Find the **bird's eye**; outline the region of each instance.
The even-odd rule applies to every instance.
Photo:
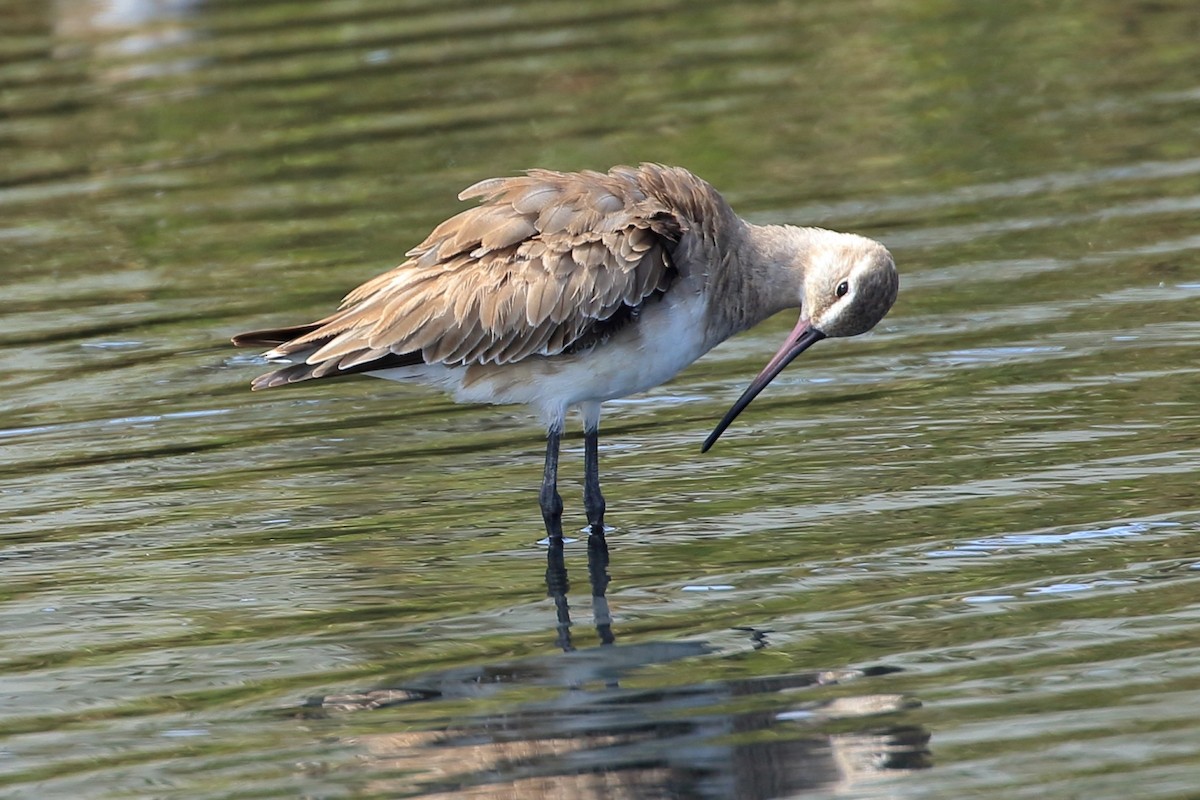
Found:
[[[848,291],[849,287],[847,281],[841,281],[836,288],[835,292],[837,297],[840,298],[844,296]]]

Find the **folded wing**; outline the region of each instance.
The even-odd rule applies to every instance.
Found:
[[[643,187],[642,175],[653,166],[617,168],[607,173],[561,173],[537,169],[519,177],[484,180],[459,194],[460,199],[481,198],[481,204],[444,221],[422,243],[408,252],[405,263],[368,281],[348,294],[336,313],[309,325],[241,334],[233,340],[240,345],[273,345],[267,357],[292,360],[293,364],[255,381],[256,389],[297,381],[418,363],[435,364],[510,363],[535,355],[551,356],[584,347],[633,318],[644,303],[665,291],[677,274],[671,256],[688,223]]]

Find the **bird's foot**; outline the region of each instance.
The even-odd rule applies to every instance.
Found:
[[[602,523],[590,523],[580,530],[581,533],[585,533],[591,536],[595,536],[603,538],[608,532],[616,530],[614,527],[607,526]]]

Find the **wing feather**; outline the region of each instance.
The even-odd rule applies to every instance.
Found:
[[[695,223],[693,210],[673,201],[700,190],[687,186],[690,180],[723,202],[709,186],[685,171],[645,164],[639,168],[615,168],[608,173],[565,173],[534,169],[522,176],[482,180],[460,193],[460,199],[480,198],[480,203],[439,224],[423,242],[409,251],[405,263],[369,280],[346,295],[338,311],[310,326],[294,329],[303,335],[275,346],[273,357],[299,356],[312,367],[306,374],[287,373],[287,381],[335,374],[351,368],[360,373],[370,362],[417,354],[427,364],[507,363],[536,355],[553,355],[578,349],[636,316],[641,305],[667,288],[679,272],[672,255],[683,234]]]

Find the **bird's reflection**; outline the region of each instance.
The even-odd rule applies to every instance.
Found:
[[[593,621],[602,645],[578,650],[572,643],[568,576],[561,542],[549,544],[545,584],[555,609],[555,640],[562,653],[438,671],[374,691],[313,699],[305,716],[330,716],[371,709],[401,714],[394,732],[355,737],[380,775],[370,793],[415,797],[548,798],[591,796],[765,799],[813,791],[843,790],[865,780],[929,766],[928,731],[897,717],[919,703],[901,695],[871,691],[828,699],[812,696],[812,690],[828,685],[880,680],[898,669],[890,667],[803,672],[737,680],[696,680],[695,674],[706,672],[702,658],[721,651],[702,641],[668,641],[616,644],[606,597],[609,582],[607,546],[603,536],[591,535],[587,545]],[[667,685],[649,689],[622,687],[622,680],[651,666],[689,662],[694,669],[677,671]],[[417,715],[417,703],[487,699],[477,713],[432,714],[439,722],[413,725],[411,719],[430,719],[428,706]],[[739,629],[746,653],[769,646],[763,630]],[[551,689],[531,701],[530,689]],[[836,722],[836,734],[823,731]],[[382,776],[405,773],[404,779]]]

